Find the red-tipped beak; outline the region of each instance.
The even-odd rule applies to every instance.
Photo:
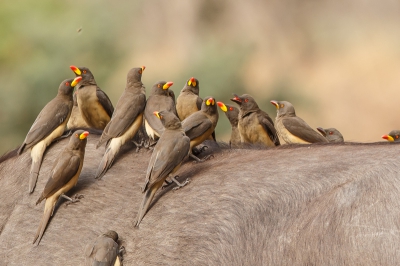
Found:
[[[279,108],[279,103],[278,105],[277,101],[270,101],[270,103],[274,105],[278,110]]]
[[[71,65],[70,68],[76,75],[81,75],[81,72],[79,68],[73,65]]]
[[[81,139],[85,139],[89,134],[89,132],[87,131],[83,132],[79,137]]]
[[[142,73],[144,71],[146,67],[144,66],[140,67],[142,68]]]
[[[164,84],[163,88],[164,90],[167,89],[173,85],[173,82],[166,82],[168,83]]]
[[[227,112],[228,109],[227,109],[226,105],[222,102],[217,102],[217,104],[220,108],[222,111]]]
[[[231,98],[230,100],[239,104],[243,103],[242,102],[242,101],[239,97],[238,95],[234,94],[233,93],[234,97],[235,98]]]
[[[394,138],[389,135],[383,135],[382,138],[388,140],[389,142],[393,142],[394,140]]]

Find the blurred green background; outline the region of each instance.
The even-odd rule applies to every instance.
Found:
[[[32,123],[44,105],[54,97],[61,81],[74,76],[69,65],[88,66],[94,74],[98,84],[109,96],[115,106],[125,86],[126,74],[130,68],[145,65],[143,81],[149,93],[152,84],[160,80],[174,81],[173,91],[178,95],[186,80],[192,76],[200,79],[200,96],[213,95],[219,101],[229,102],[232,93],[242,94],[246,92],[256,97],[260,107],[274,119],[276,111],[269,100],[287,100],[294,104],[297,114],[314,127],[337,127],[348,141],[379,141],[381,135],[400,127],[398,114],[400,110],[400,2],[388,0],[377,1],[367,0],[340,1],[288,0],[271,1],[251,0],[242,1],[180,0],[121,1],[115,2],[100,0],[73,1],[69,0],[58,1],[50,0],[28,1],[0,1],[0,154],[21,144]],[[216,138],[228,141],[231,127],[221,111]]]

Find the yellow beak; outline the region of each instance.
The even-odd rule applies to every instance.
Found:
[[[90,134],[88,133],[90,132],[86,131],[82,133],[79,137],[82,141],[84,139]]]
[[[173,82],[167,82],[167,83],[163,85],[163,89],[165,90],[172,86],[173,84]]]
[[[81,71],[78,67],[71,65],[70,68],[76,75],[81,75]]]
[[[161,119],[161,116],[160,116],[158,111],[156,111],[152,113],[158,118]]]
[[[228,109],[227,109],[226,105],[222,102],[217,102],[217,104],[220,108],[222,111],[227,112]]]
[[[71,86],[71,87],[75,87],[79,82],[82,78],[83,77],[79,76],[77,77],[72,81]]]

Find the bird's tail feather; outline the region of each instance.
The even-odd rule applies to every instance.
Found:
[[[36,185],[37,180],[42,162],[44,152],[46,148],[46,145],[42,143],[39,143],[33,147],[31,151],[32,165],[31,165],[29,181],[29,193],[33,192]]]
[[[52,202],[54,201],[47,199],[45,205],[44,213],[43,215],[37,231],[35,237],[33,241],[33,244],[37,241],[36,245],[38,245],[41,240],[50,218],[52,216],[55,205],[56,202]]]
[[[163,181],[152,185],[145,193],[140,208],[138,212],[137,219],[135,226],[138,227],[141,221],[145,215],[156,193],[156,192],[163,182]]]
[[[106,150],[104,155],[100,163],[95,176],[96,179],[101,179],[107,171],[111,166],[122,145],[119,139],[112,139]]]

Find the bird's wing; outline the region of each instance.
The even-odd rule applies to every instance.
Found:
[[[280,143],[274,124],[272,120],[266,113],[262,112],[261,112],[257,114],[257,117],[259,122],[262,126],[268,135],[270,139],[274,142],[275,145],[280,145]]]
[[[138,94],[134,95],[130,94],[123,94],[117,104],[117,106],[111,119],[104,130],[104,134],[106,134],[109,138],[113,138],[121,136],[131,125],[135,120],[139,114],[143,112],[145,107],[146,101],[146,96],[143,94]]]
[[[208,118],[206,115],[201,112],[196,112],[190,116],[185,119],[182,123],[182,127],[186,135],[192,140],[202,135],[203,134],[212,127],[212,123]]]
[[[27,147],[31,147],[46,137],[52,132],[66,120],[71,110],[72,106],[73,105],[64,103],[60,104],[56,99],[51,100],[41,111],[32,125],[25,139],[24,143],[26,143]]]
[[[188,154],[190,147],[190,139],[181,132],[176,132],[166,131],[161,137],[156,145],[156,146],[151,157],[147,171],[145,185],[145,189],[165,177],[172,172],[175,167],[179,165],[182,161]]]
[[[103,91],[98,87],[96,89],[96,95],[98,99],[100,104],[102,105],[104,109],[111,118],[112,114],[113,116],[114,108],[112,104],[111,101],[105,92]]]
[[[198,110],[201,110],[201,108],[203,100],[199,97],[197,97],[196,102],[196,103]]]
[[[305,141],[310,143],[321,142],[327,142],[326,138],[321,135],[312,129],[305,121],[298,117],[289,117],[281,119],[284,126],[290,133],[299,138]]]
[[[51,173],[51,177],[48,180],[44,189],[43,193],[44,199],[52,195],[70,181],[72,177],[73,177],[77,174],[81,161],[80,157],[76,155],[71,155],[63,152],[56,163]]]

